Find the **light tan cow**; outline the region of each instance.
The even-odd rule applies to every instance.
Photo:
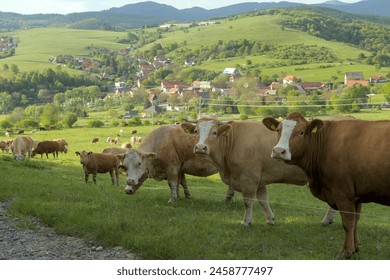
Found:
[[[178,190],[179,184],[183,186],[186,198],[190,196],[190,194],[184,174],[188,174],[203,177],[218,173],[218,169],[210,161],[196,155],[192,151],[195,143],[193,137],[187,134],[178,126],[166,126],[158,127],[145,137],[138,149],[132,149],[128,152],[120,157],[123,162],[122,168],[127,171],[127,175],[125,192],[128,194],[135,194],[138,189],[147,178],[153,178],[158,181],[167,180],[171,191],[170,202],[176,201],[178,197]],[[228,195],[232,196],[232,192],[228,192]]]
[[[20,136],[16,138],[15,138],[12,143],[11,148],[13,155],[13,156],[17,161],[22,160],[25,156],[27,154],[29,159],[30,157],[31,159],[33,144],[33,140],[31,137],[27,136]]]

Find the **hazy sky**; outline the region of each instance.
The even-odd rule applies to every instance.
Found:
[[[74,12],[97,11],[108,9],[112,7],[119,7],[128,4],[143,2],[143,0],[107,0],[103,1],[97,0],[0,0],[0,11],[5,12],[13,12],[23,14],[52,13],[66,14]],[[172,6],[179,9],[189,8],[197,6],[207,9],[211,9],[245,2],[280,2],[277,0],[260,0],[256,1],[246,0],[151,0],[154,2],[165,4]],[[291,2],[310,4],[321,3],[328,1],[329,0],[285,0]],[[359,0],[341,0],[342,2],[349,3],[359,2]]]

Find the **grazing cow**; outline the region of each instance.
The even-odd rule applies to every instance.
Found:
[[[300,185],[305,185],[307,181],[305,174],[300,168],[294,166],[290,166],[269,157],[269,152],[275,144],[277,140],[276,135],[270,132],[262,123],[253,121],[241,121],[221,122],[214,118],[202,118],[198,120],[196,125],[189,122],[185,122],[181,124],[183,130],[196,136],[197,140],[193,148],[193,152],[198,155],[202,155],[213,161],[218,168],[223,182],[228,185],[236,191],[242,192],[244,200],[245,210],[244,216],[242,224],[248,227],[252,222],[252,209],[256,198],[263,208],[267,224],[274,224],[274,214],[269,204],[266,185],[273,183],[284,183]]]
[[[130,140],[131,140],[132,147],[133,145],[134,147],[135,143],[141,143],[142,141],[142,137],[140,136],[132,136]]]
[[[25,131],[23,130],[19,130],[17,134],[19,135],[24,134]]]
[[[353,253],[358,252],[359,239],[357,232],[357,226],[360,216],[362,203],[374,202],[384,205],[390,206],[390,187],[389,183],[390,161],[390,151],[386,140],[390,132],[390,121],[338,120],[324,120],[315,119],[311,121],[306,120],[301,113],[296,112],[288,115],[286,119],[280,122],[272,118],[266,118],[262,121],[270,130],[277,131],[279,142],[271,149],[273,158],[281,160],[293,166],[296,165],[303,169],[308,178],[311,192],[317,198],[328,203],[331,207],[340,211],[343,227],[345,231],[345,238],[344,245],[337,257],[341,258],[349,258]]]
[[[48,159],[48,153],[52,153],[54,158],[58,157],[58,153],[61,152],[67,153],[67,149],[65,144],[61,141],[42,141],[38,143],[36,148],[32,151],[32,156],[33,158],[36,154],[40,154],[42,159],[44,153],[45,154]]]
[[[112,139],[111,137],[107,137],[106,142],[107,143],[111,143]]]
[[[97,173],[105,173],[109,172],[111,177],[112,183],[114,186],[116,178],[116,185],[119,186],[119,178],[118,171],[119,159],[114,155],[110,153],[96,153],[84,151],[78,153],[78,151],[74,153],[80,157],[80,162],[83,166],[84,171],[85,175],[85,182],[88,184],[89,174],[92,174],[94,183],[96,184]],[[115,172],[115,178],[113,177]]]
[[[0,142],[0,148],[4,154],[4,152],[8,153],[12,143],[12,141],[3,140],[1,141]]]
[[[118,136],[116,138],[112,140],[112,143],[116,144],[120,143],[120,135],[116,135]]]
[[[44,127],[39,127],[39,131],[46,131],[46,128]]]
[[[137,130],[132,130],[131,134],[133,134],[131,135],[137,134]]]
[[[126,142],[122,144],[121,147],[122,148],[131,149],[132,147],[132,145],[128,142]]]
[[[99,140],[99,138],[95,137],[97,138],[93,138],[91,142],[93,143],[97,143]]]
[[[11,149],[13,153],[13,157],[18,161],[23,159],[26,154],[28,154],[28,158],[32,158],[31,157],[33,145],[33,140],[31,137],[27,136],[19,136],[13,140],[11,147]]]
[[[209,161],[193,154],[192,150],[195,143],[193,137],[183,132],[181,128],[177,126],[161,126],[149,133],[141,144],[138,149],[132,149],[124,155],[118,157],[122,159],[123,165],[119,167],[127,170],[127,175],[125,192],[133,195],[147,178],[153,178],[158,181],[167,180],[171,191],[170,202],[176,201],[178,196],[178,188],[180,183],[183,186],[185,195],[188,199],[190,195],[184,173],[196,176],[208,176],[218,172],[217,168]]]
[[[6,131],[5,134],[5,136],[9,138],[10,136],[10,132]]]

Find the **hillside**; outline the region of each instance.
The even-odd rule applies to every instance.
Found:
[[[95,12],[71,13],[66,15],[52,14],[23,15],[14,13],[2,13],[0,7],[0,30],[9,30],[30,28],[53,27],[58,27],[101,30],[122,30],[147,26],[153,26],[162,24],[168,21],[190,22],[194,21],[221,18],[234,15],[256,11],[271,9],[298,7],[314,7],[319,6],[362,15],[356,16],[374,21],[380,20],[385,22],[389,23],[390,7],[387,0],[365,0],[360,2],[349,4],[337,1],[328,1],[321,4],[311,5],[303,5],[299,3],[283,1],[279,2],[244,2],[242,3],[209,10],[199,7],[195,7],[188,9],[177,9],[171,6],[148,1],[125,5],[121,7]],[[383,16],[383,19],[379,19],[378,16]]]
[[[196,68],[204,69],[218,73],[222,72],[226,67],[235,67],[239,66],[244,73],[259,70],[263,73],[271,76],[277,74],[287,73],[301,77],[308,81],[325,81],[336,75],[340,81],[344,72],[349,71],[363,71],[366,76],[377,74],[385,75],[390,71],[385,67],[377,70],[374,66],[363,63],[357,59],[362,54],[366,57],[370,56],[370,52],[364,50],[360,47],[331,40],[326,40],[297,29],[282,25],[289,18],[285,13],[263,14],[258,12],[233,18],[221,19],[219,24],[204,26],[198,26],[184,29],[176,28],[165,30],[154,28],[143,29],[143,35],[151,38],[138,37],[137,42],[150,40],[150,43],[140,46],[133,45],[134,49],[128,56],[134,57],[136,53],[148,52],[156,45],[160,45],[164,48],[177,45],[173,50],[164,52],[165,55],[172,56],[176,65],[181,67],[184,60],[191,57],[198,61]],[[114,51],[128,47],[130,43],[116,43],[130,34],[124,32],[94,31],[83,30],[48,28],[41,28],[11,32],[6,34],[15,38],[19,43],[15,56],[9,57],[0,61],[1,64],[15,64],[23,71],[40,70],[55,66],[48,60],[59,55],[70,55],[77,57],[90,55],[86,47],[107,48]],[[245,42],[254,43],[271,49],[264,52],[253,52],[239,55],[217,54],[211,54],[213,49],[226,48],[230,45],[239,45]],[[135,29],[132,33],[139,35]],[[294,56],[290,56],[294,52],[298,53]],[[316,53],[324,53],[317,57]],[[6,74],[0,68],[0,73]],[[306,49],[306,53],[300,52]]]

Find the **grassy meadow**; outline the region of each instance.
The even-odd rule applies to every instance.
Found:
[[[53,228],[59,233],[94,240],[105,246],[122,246],[132,250],[142,259],[202,260],[207,259],[274,259],[321,260],[334,259],[342,245],[344,237],[340,216],[336,216],[335,223],[327,227],[320,226],[320,222],[325,214],[327,207],[324,203],[313,197],[307,187],[278,184],[268,186],[271,206],[276,216],[276,224],[272,226],[266,224],[260,205],[254,204],[253,223],[251,227],[245,228],[240,225],[244,210],[242,195],[238,192],[231,203],[227,204],[222,203],[227,188],[216,175],[205,178],[186,176],[192,196],[189,200],[185,199],[182,191],[177,203],[169,204],[169,189],[166,181],[159,182],[149,178],[134,196],[129,196],[124,193],[125,175],[120,175],[120,187],[112,186],[109,174],[98,174],[95,186],[90,175],[90,183],[85,184],[83,170],[74,151],[87,150],[98,152],[110,145],[105,142],[106,137],[116,135],[122,127],[90,128],[79,126],[71,129],[40,131],[35,134],[25,133],[38,140],[48,140],[56,138],[65,138],[69,143],[69,153],[59,155],[58,159],[39,157],[15,163],[10,154],[0,154],[0,175],[2,179],[0,187],[0,200],[8,199],[12,201],[10,213],[23,221],[29,227],[28,217],[33,216],[37,217],[45,224]],[[390,223],[389,208],[375,204],[365,204],[359,226],[359,232],[362,243],[361,250],[354,258],[363,260],[390,259],[389,227]],[[137,129],[140,136],[144,136],[156,127],[149,126],[123,127],[122,142],[129,140],[131,129]],[[372,111],[359,114],[357,117],[369,119],[390,119],[390,111]],[[92,144],[91,139],[95,137],[101,138],[98,143]]]

